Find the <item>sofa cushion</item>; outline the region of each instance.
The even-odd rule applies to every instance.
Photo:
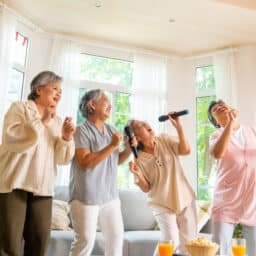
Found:
[[[210,207],[211,203],[207,201],[202,200],[198,200],[196,201],[197,219],[197,232],[200,232],[205,225],[207,224],[210,219]]]
[[[70,228],[70,220],[68,215],[69,213],[69,205],[66,201],[58,200],[54,199],[52,205],[52,216],[51,225],[51,229],[62,230],[69,230]]]
[[[147,195],[139,190],[137,189],[123,189],[119,191],[120,200],[121,202],[122,216],[123,214],[124,228],[126,230],[153,230],[156,224],[156,222],[151,210],[147,203]]]

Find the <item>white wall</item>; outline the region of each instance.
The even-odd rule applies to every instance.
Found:
[[[256,99],[255,101],[256,95],[256,46],[249,46],[247,47],[243,47],[237,50],[235,54],[235,63],[237,83],[237,107],[239,111],[239,118],[241,123],[247,124],[251,124],[256,125]]]
[[[195,94],[195,78],[194,65],[193,61],[179,58],[175,58],[168,62],[168,97],[167,108],[171,111],[177,111],[185,109],[189,109],[189,114],[180,118],[184,127],[185,133],[188,139],[191,146],[192,151],[190,155],[181,158],[185,173],[190,183],[196,192],[197,188],[197,177],[196,154],[196,123]],[[170,134],[176,134],[176,131],[172,128],[170,123]]]

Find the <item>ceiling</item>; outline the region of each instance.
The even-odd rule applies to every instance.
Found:
[[[8,6],[48,32],[63,34],[127,47],[141,48],[169,54],[175,54],[183,56],[188,56],[229,47],[234,47],[249,44],[256,43],[256,0],[5,0],[4,3]],[[95,7],[98,3],[102,7]]]

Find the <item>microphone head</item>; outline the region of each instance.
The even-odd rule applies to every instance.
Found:
[[[163,116],[159,116],[158,120],[160,121],[158,122],[163,122],[169,119],[169,116],[167,115],[161,115]]]
[[[130,126],[128,126],[128,125],[124,127],[124,131],[126,135],[130,138],[132,137],[132,132]]]

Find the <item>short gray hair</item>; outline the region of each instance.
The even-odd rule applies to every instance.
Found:
[[[93,110],[90,105],[90,102],[93,101],[97,101],[102,93],[103,93],[103,91],[99,89],[94,89],[96,90],[91,90],[85,93],[80,102],[79,107],[79,108],[81,112],[83,117],[87,118],[91,115],[93,114]]]
[[[39,97],[39,96],[36,91],[36,88],[40,87],[44,87],[48,84],[52,82],[62,82],[62,77],[58,75],[51,71],[43,71],[41,72],[33,78],[30,85],[31,91],[28,96],[29,101],[30,100],[34,100]]]

